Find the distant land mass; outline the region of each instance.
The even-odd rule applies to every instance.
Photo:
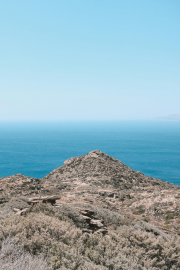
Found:
[[[160,117],[155,118],[154,120],[165,121],[180,121],[180,114],[171,114],[171,115]]]

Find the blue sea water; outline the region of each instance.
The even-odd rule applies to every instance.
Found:
[[[133,169],[142,172],[146,175],[158,178],[176,184],[180,185],[180,122],[159,122],[151,121],[147,122],[125,121],[120,122],[51,122],[18,123],[0,123],[0,177],[21,173],[27,176],[42,178],[54,169],[62,165],[65,160],[71,157],[83,155],[93,150],[98,149],[120,160]]]

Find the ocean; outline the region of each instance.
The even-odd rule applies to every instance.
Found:
[[[42,178],[57,167],[62,166],[65,160],[75,156],[84,155],[93,150],[97,149],[108,154],[118,159],[133,169],[142,172],[146,175],[167,181],[175,184],[180,185],[180,122],[133,121],[123,121],[119,122],[54,122],[10,123],[0,122],[0,177],[3,177],[19,173],[32,177]]]

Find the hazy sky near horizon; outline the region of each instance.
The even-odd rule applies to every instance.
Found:
[[[0,5],[0,49],[1,53],[0,68],[0,121],[13,120],[122,120],[148,119],[180,112],[180,0],[153,0],[149,1],[139,0],[93,0],[89,1],[81,0],[33,0],[29,1],[19,0],[1,0]]]

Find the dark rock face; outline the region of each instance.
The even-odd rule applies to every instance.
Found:
[[[8,198],[2,197],[0,197],[0,204],[2,204],[8,202]]]

